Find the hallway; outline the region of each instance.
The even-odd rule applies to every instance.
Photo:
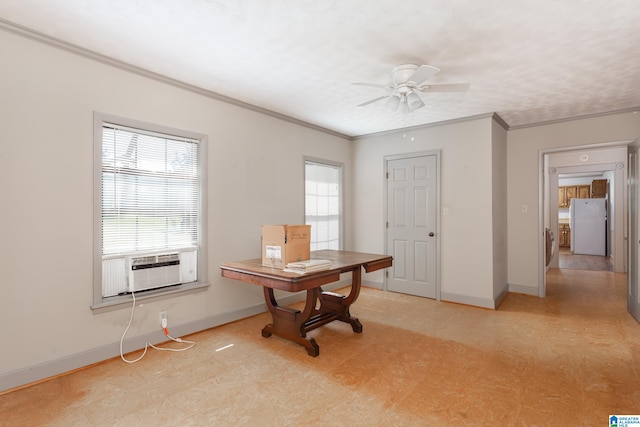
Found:
[[[567,248],[560,248],[559,269],[566,269],[588,270],[605,271],[613,271],[613,266],[609,258],[604,256],[588,255],[575,255]]]

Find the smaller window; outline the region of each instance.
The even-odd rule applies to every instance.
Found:
[[[319,161],[305,160],[305,223],[311,226],[311,250],[330,249],[342,249],[342,165]]]

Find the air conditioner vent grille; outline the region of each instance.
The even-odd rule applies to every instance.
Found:
[[[131,258],[131,263],[132,267],[140,265],[156,263],[157,256],[144,256],[142,257]]]
[[[180,258],[180,253],[172,253],[168,254],[162,254],[133,257],[130,259],[131,271],[129,279],[129,291],[136,291],[152,289],[160,287],[169,286],[181,283]]]
[[[131,261],[131,270],[137,270],[149,268],[156,268],[176,265],[180,265],[180,256],[177,252],[172,254],[167,254],[147,256],[132,258]]]

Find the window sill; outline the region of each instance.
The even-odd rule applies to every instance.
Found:
[[[136,302],[142,302],[149,303],[175,297],[203,291],[209,287],[209,283],[197,283],[195,284],[188,284],[176,286],[169,289],[159,289],[135,294]],[[132,296],[130,294],[111,297],[91,306],[94,314],[99,314],[117,310],[130,307],[132,303]]]

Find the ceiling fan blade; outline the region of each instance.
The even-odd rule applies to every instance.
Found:
[[[433,66],[425,65],[421,65],[408,79],[407,81],[413,82],[418,85],[426,80],[440,71],[441,70]]]
[[[385,96],[378,97],[368,101],[362,103],[357,105],[359,107],[365,106],[376,102],[386,98],[388,98],[389,97],[385,95]]]
[[[419,87],[418,90],[423,93],[428,92],[463,92],[468,90],[471,85],[468,83],[452,83],[450,84],[442,84],[424,85]]]
[[[355,82],[350,84],[355,85],[369,87],[373,87],[387,89],[391,89],[388,85],[371,83],[361,82]]]

